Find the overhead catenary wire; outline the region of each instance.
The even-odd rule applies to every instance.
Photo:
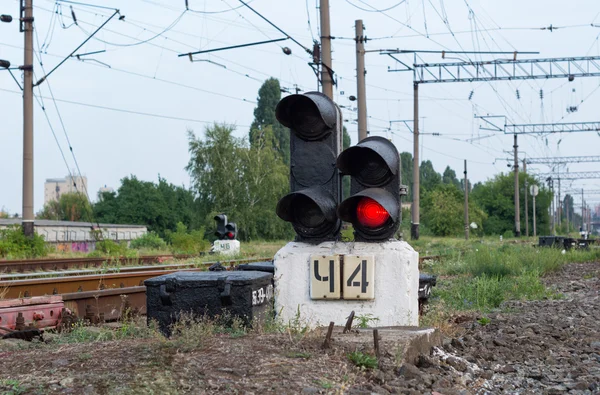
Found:
[[[205,124],[214,124],[216,121],[209,121],[190,118],[167,115],[140,111],[120,108],[114,107],[71,100],[56,98],[54,98],[55,101],[75,105],[117,112],[146,116],[156,118],[173,120]],[[0,91],[16,94],[21,94],[21,92],[2,88],[0,88]],[[50,97],[39,95],[40,98],[51,99]],[[250,127],[250,125],[242,125],[236,124],[237,126]]]

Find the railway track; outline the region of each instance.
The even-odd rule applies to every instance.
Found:
[[[98,273],[96,263],[99,259],[95,257],[88,269],[72,270],[55,270],[47,272],[0,274],[0,290],[4,290],[4,299],[15,299],[49,295],[55,295],[61,298],[65,308],[72,312],[70,319],[74,317],[88,320],[94,323],[105,320],[109,321],[118,319],[127,311],[139,314],[146,314],[146,287],[142,284],[146,279],[178,271],[201,271],[218,262],[188,263],[172,263],[161,265],[129,266],[118,268],[105,268],[102,273]],[[230,270],[239,264],[270,260],[268,259],[243,259],[220,262]],[[440,260],[441,256],[420,256],[420,263],[426,260]],[[146,262],[160,262],[159,256],[147,257]],[[43,260],[45,265],[51,265],[53,260]],[[68,259],[68,264],[76,260]]]
[[[100,274],[97,270],[59,271],[0,275],[0,290],[3,290],[4,298],[19,298],[36,296],[53,295],[109,289],[119,289],[143,285],[143,280],[177,271],[203,271],[217,261],[198,263],[187,263],[117,268],[108,268]],[[220,263],[231,268],[238,264],[269,260],[266,257],[249,259],[222,261]]]
[[[197,255],[150,255],[131,258],[127,257],[120,257],[116,258],[110,257],[91,257],[69,258],[57,258],[37,259],[15,260],[0,261],[0,273],[7,273],[16,272],[21,273],[39,271],[52,271],[78,269],[97,268],[101,267],[108,262],[115,265],[137,263],[143,264],[160,263],[166,260],[173,259],[187,259],[199,256]]]

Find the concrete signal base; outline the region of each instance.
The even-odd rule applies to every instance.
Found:
[[[325,242],[317,245],[295,242],[291,242],[277,252],[274,259],[275,271],[275,313],[285,323],[297,321],[312,327],[327,325],[332,321],[337,325],[344,325],[351,311],[355,311],[355,316],[367,315],[378,320],[368,322],[370,326],[418,326],[418,289],[419,285],[418,254],[407,242],[396,240],[382,243],[342,242]],[[372,256],[374,260],[374,299],[368,300],[346,299],[311,299],[311,258],[318,256],[334,256],[336,255],[346,256],[363,257]]]

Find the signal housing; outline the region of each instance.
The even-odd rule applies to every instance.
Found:
[[[320,92],[307,92],[309,93],[291,95],[281,100],[276,107],[276,116],[279,122],[290,129],[290,193],[282,198],[277,205],[276,212],[279,217],[292,224],[297,235],[295,240],[313,243],[338,240],[341,223],[336,214],[336,208],[341,200],[342,192],[341,176],[336,166],[336,159],[341,151],[342,143],[342,124],[341,111],[333,101]]]
[[[356,145],[344,150],[338,158],[337,165],[343,175],[351,175],[351,196],[339,205],[337,212],[339,218],[354,225],[355,241],[378,242],[393,238],[401,223],[401,196],[406,194],[406,187],[401,184],[400,157],[396,148],[389,140],[378,136],[372,136],[363,140]],[[388,213],[387,217],[381,213],[381,207]]]

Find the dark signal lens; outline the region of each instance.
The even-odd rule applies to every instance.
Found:
[[[359,223],[363,226],[369,228],[377,228],[383,226],[390,217],[389,213],[385,209],[385,208],[374,200],[367,197],[363,197],[357,206],[357,218]]]

